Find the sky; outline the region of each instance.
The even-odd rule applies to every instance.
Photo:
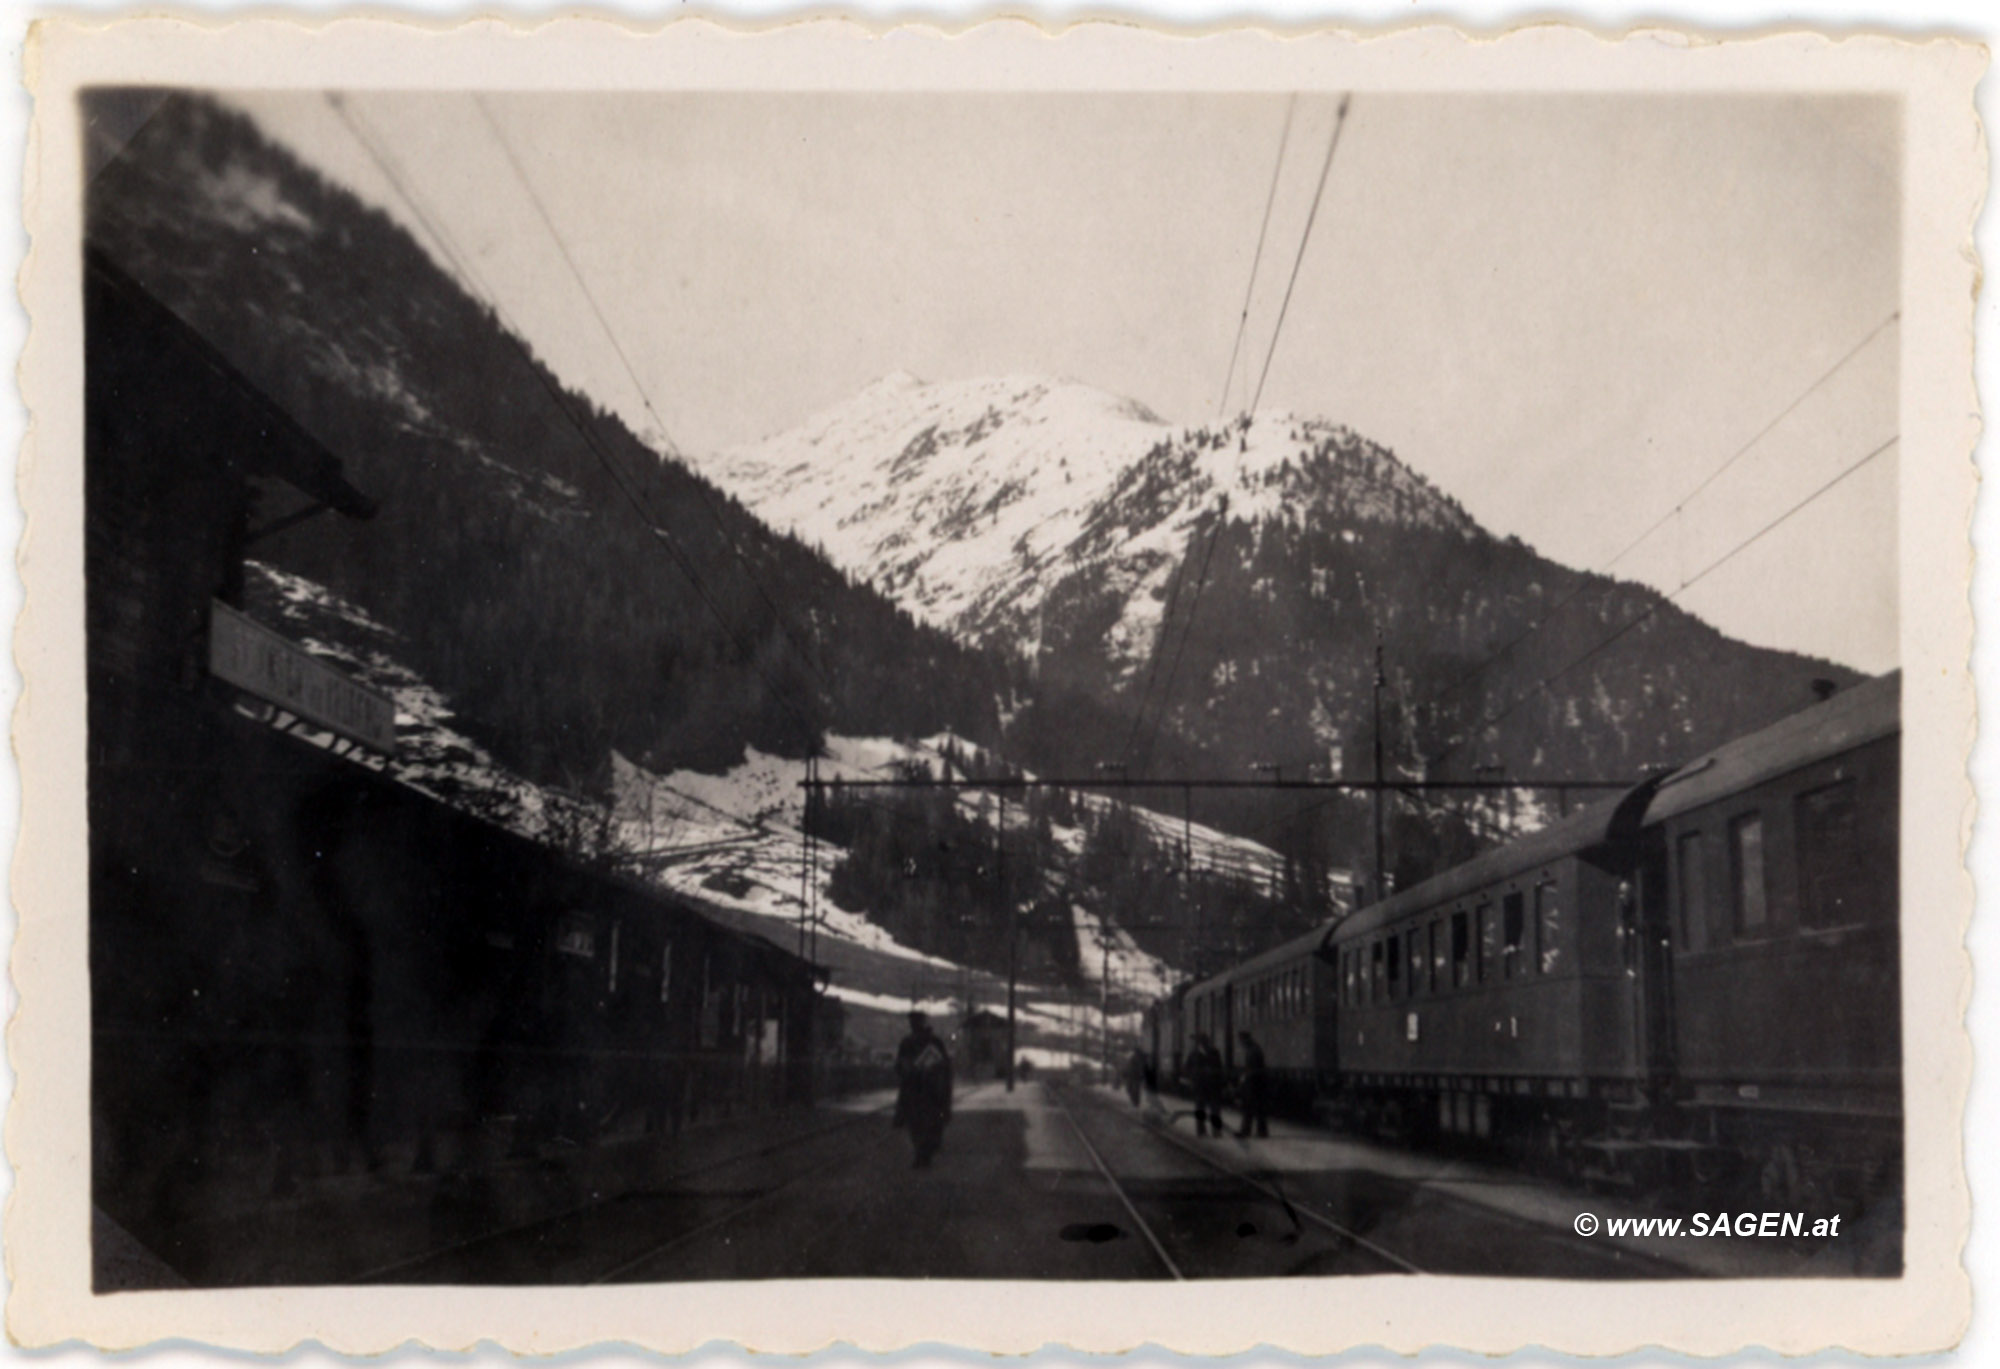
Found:
[[[1310,210],[1337,118],[1337,96],[1248,94],[353,94],[344,107],[378,143],[409,196],[395,190],[327,99],[289,92],[231,97],[307,161],[408,224],[435,253],[469,262],[466,274],[571,382],[692,454],[774,435],[897,369],[934,381],[1004,373],[1068,377],[1141,401],[1172,422],[1202,422],[1249,405],[1308,413],[1350,424],[1461,500],[1483,524],[1569,564],[1645,580],[1733,635],[1877,671],[1897,664],[1896,529],[1901,126],[1895,103],[1865,96],[1359,94],[1353,100],[1314,216]],[[1254,267],[1241,356],[1229,366]]]

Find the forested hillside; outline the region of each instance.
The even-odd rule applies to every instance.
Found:
[[[97,92],[88,241],[188,322],[345,463],[350,480],[382,504],[372,523],[315,517],[256,545],[260,559],[325,585],[401,635],[409,665],[453,700],[465,729],[525,774],[570,783],[599,772],[612,747],[656,769],[730,764],[746,746],[801,755],[828,726],[859,734],[940,731],[993,740],[999,679],[989,663],[847,578],[797,540],[773,534],[735,501],[640,443],[622,422],[564,383],[390,218],[328,182],[265,138],[246,117],[199,97]],[[275,491],[257,521],[289,513],[298,497]],[[139,123],[122,147],[109,131]]]

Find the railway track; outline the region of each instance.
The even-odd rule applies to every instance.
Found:
[[[1229,1165],[1146,1114],[1132,1113],[1114,1107],[1091,1109],[1140,1131],[1210,1169],[1250,1188],[1282,1207],[1295,1225],[1304,1221],[1361,1248],[1397,1271],[1414,1274],[1464,1272],[1455,1268],[1441,1269],[1432,1261],[1421,1264],[1316,1209],[1311,1198],[1290,1196],[1275,1175],[1259,1176]],[[1567,1229],[1478,1202],[1438,1186],[1424,1185],[1426,1198],[1463,1213],[1466,1227],[1499,1227],[1518,1235],[1520,1242],[1573,1251],[1592,1261],[1609,1261],[1619,1266],[1621,1274],[1660,1278],[1702,1277],[1702,1269],[1649,1251],[1587,1242]]]
[[[1423,1267],[1344,1224],[1308,1206],[1297,1205],[1279,1185],[1225,1164],[1171,1133],[1115,1109],[1088,1107],[1085,1111],[1128,1124],[1153,1141],[1166,1146],[1206,1170],[1257,1196],[1260,1201],[1277,1206],[1296,1233],[1309,1225],[1333,1237],[1342,1249],[1357,1251],[1391,1271],[1411,1274],[1427,1272]],[[1117,1177],[1058,1085],[1050,1087],[1049,1093],[1093,1163],[1164,1268],[1176,1281],[1190,1276],[1172,1256],[1156,1226],[1145,1219],[1126,1184]],[[1236,1275],[1240,1270],[1228,1269],[1223,1272]]]

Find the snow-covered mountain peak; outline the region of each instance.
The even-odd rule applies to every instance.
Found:
[[[1051,561],[1080,533],[1086,510],[1169,429],[1143,405],[1082,384],[1019,375],[924,383],[899,371],[777,437],[725,452],[700,463],[703,472],[743,500],[773,525],[824,547],[837,563],[880,584],[921,619],[963,631],[979,604],[1018,582],[1026,569]]]
[[[844,569],[875,584],[918,617],[971,641],[1003,644],[1032,656],[1040,648],[1044,607],[1059,590],[1068,602],[1085,582],[1120,602],[1100,630],[1113,672],[1128,672],[1152,650],[1168,582],[1196,531],[1222,510],[1231,522],[1369,522],[1471,529],[1463,512],[1389,454],[1341,424],[1276,409],[1186,428],[1169,425],[1143,404],[1076,381],[1014,375],[925,383],[898,371],[781,435],[708,458],[700,469],[774,525],[820,546]]]

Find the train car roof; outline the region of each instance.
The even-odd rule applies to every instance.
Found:
[[[1403,917],[1445,903],[1547,863],[1608,843],[1621,829],[1636,828],[1640,806],[1653,790],[1649,781],[1618,797],[1591,805],[1538,830],[1486,852],[1349,916],[1333,928],[1334,940],[1368,934]]]
[[[1338,939],[1367,934],[1416,911],[1447,902],[1550,861],[1606,843],[1624,831],[1680,813],[1823,758],[1899,731],[1900,671],[1862,682],[1747,736],[1731,741],[1673,772],[1486,853],[1356,913],[1336,926]]]
[[[1242,977],[1314,952],[1324,945],[1337,922],[1328,922],[1291,938],[1230,967],[1187,986],[1190,992],[1228,983]]]
[[[1667,818],[1751,787],[1821,759],[1900,732],[1901,671],[1893,671],[1855,685],[1763,729],[1719,747],[1661,780],[1646,816],[1649,822]]]

